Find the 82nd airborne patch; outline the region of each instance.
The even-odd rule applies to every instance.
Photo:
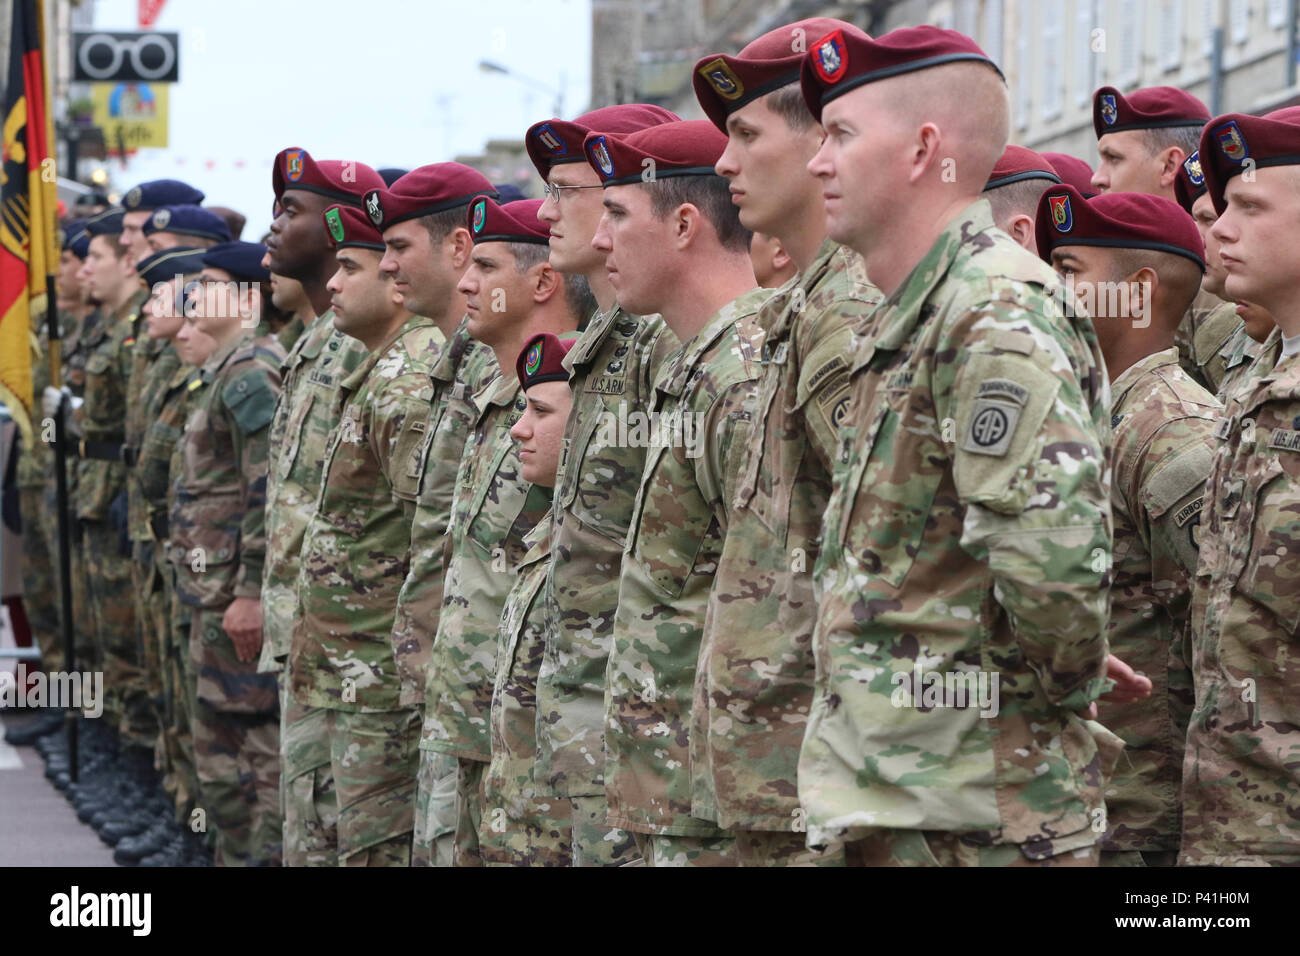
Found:
[[[739,99],[744,93],[744,87],[743,83],[723,58],[719,57],[699,68],[698,72],[721,98],[731,101]]]

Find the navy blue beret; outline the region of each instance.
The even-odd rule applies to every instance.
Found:
[[[156,283],[172,278],[178,274],[186,275],[199,273],[204,265],[203,254],[205,250],[180,247],[174,247],[151,255],[140,261],[136,267],[138,275],[151,287]]]
[[[120,207],[112,207],[88,218],[86,222],[86,229],[89,236],[106,235],[121,235],[123,228],[123,220],[124,210]]]
[[[269,281],[270,272],[260,264],[267,250],[265,244],[240,241],[230,241],[213,246],[203,251],[203,266],[221,269],[230,274],[235,280],[250,281]]]
[[[139,184],[127,192],[121,203],[126,211],[152,210],[171,205],[200,205],[205,198],[204,194],[188,184],[178,180],[160,179]]]
[[[226,220],[214,213],[195,205],[180,205],[176,206],[165,206],[155,210],[143,227],[144,235],[162,232],[208,239],[218,242],[228,242],[232,239]]]
[[[83,260],[88,249],[89,236],[86,230],[86,218],[72,218],[64,221],[60,227],[60,246],[62,250],[67,250]]]

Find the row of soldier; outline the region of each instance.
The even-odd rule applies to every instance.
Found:
[[[92,649],[111,686],[103,760],[139,770],[75,788],[79,808],[130,851],[161,849],[163,862],[197,860],[192,821],[202,811],[220,864],[362,865],[1094,865],[1295,863],[1300,857],[1293,701],[1284,665],[1300,621],[1300,413],[1295,397],[1300,325],[1287,313],[1300,200],[1300,119],[1291,113],[1217,116],[1180,89],[1099,90],[1093,99],[1100,168],[1011,146],[1003,76],[967,37],[933,27],[897,30],[875,40],[845,22],[816,18],[772,30],[734,55],[705,56],[692,75],[706,121],[635,103],[536,123],[524,137],[547,198],[498,203],[490,181],[455,162],[421,167],[388,184],[368,167],[287,148],[274,159],[275,218],[266,244],[190,242],[146,256],[131,231],[143,217],[155,234],[200,217],[176,182],[145,183],[65,245],[100,307],[79,331],[66,393],[80,436],[75,493]],[[151,765],[165,773],[172,815],[155,823],[122,807],[147,791]],[[776,290],[761,287],[777,265],[795,273]]]

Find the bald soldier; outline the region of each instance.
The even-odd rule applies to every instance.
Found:
[[[460,465],[451,512],[444,598],[429,664],[424,734],[427,749],[457,758],[456,822],[453,863],[462,866],[492,862],[488,847],[481,854],[477,837],[484,811],[484,776],[491,754],[488,726],[495,673],[495,654],[502,611],[518,565],[527,551],[523,538],[542,518],[551,503],[551,488],[531,484],[520,475],[519,449],[509,433],[527,405],[512,363],[532,335],[546,330],[559,336],[574,332],[580,322],[564,279],[548,265],[547,230],[537,219],[538,200],[520,200],[500,205],[482,196],[469,208],[467,224],[475,242],[469,265],[458,286],[467,303],[470,335],[492,349],[500,372],[474,395],[475,416]]]
[[[336,329],[360,341],[368,354],[356,370],[339,380],[332,415],[338,421],[325,452],[316,509],[305,531],[298,588],[299,611],[290,648],[291,691],[298,705],[326,711],[325,725],[338,810],[338,858],[341,866],[409,866],[421,718],[418,707],[402,703],[400,674],[390,639],[398,592],[408,570],[411,530],[432,391],[429,373],[446,340],[431,319],[413,315],[394,293],[392,277],[378,268],[385,250],[382,236],[362,209],[335,204],[324,211],[324,221],[337,255],[338,270],[328,283]]]
[[[1089,718],[1106,684],[1106,581],[1110,554],[1108,392],[1096,338],[1085,317],[1065,313],[1051,292],[1058,284],[1052,270],[996,228],[981,192],[1005,147],[1009,121],[1005,84],[995,65],[965,35],[932,27],[895,30],[878,40],[839,30],[811,44],[801,75],[805,97],[828,134],[809,168],[823,180],[830,236],[862,253],[868,273],[888,298],[859,342],[851,373],[853,419],[840,444],[817,575],[816,690],[799,764],[798,788],[812,847],[844,841],[849,865],[1094,865],[1103,785],[1120,743]]]
[[[1300,261],[1300,111],[1288,110],[1260,117],[1231,113],[1209,121],[1199,147],[1208,191],[1219,217],[1212,229],[1227,275],[1224,288],[1229,297],[1259,305],[1271,314],[1281,334],[1281,354],[1274,369],[1233,394],[1216,428],[1214,461],[1206,485],[1200,561],[1193,598],[1195,709],[1191,719],[1184,772],[1181,865],[1298,865],[1300,854],[1300,695],[1287,659],[1300,631],[1300,378],[1300,320],[1294,288]]]
[[[558,272],[585,281],[598,309],[563,362],[571,375],[572,399],[555,486],[549,588],[556,615],[537,681],[537,793],[568,801],[573,818],[572,865],[620,865],[640,857],[628,832],[606,825],[603,749],[606,670],[618,599],[619,575],[639,477],[647,455],[644,445],[617,441],[599,427],[603,416],[648,412],[659,371],[680,342],[659,316],[641,316],[619,307],[602,254],[591,243],[603,212],[600,175],[586,162],[582,144],[588,132],[624,134],[678,120],[676,115],[655,105],[624,104],[593,111],[569,121],[557,118],[535,124],[524,135],[529,155],[546,184],[546,198],[537,212],[549,231],[549,262]]]
[[[1036,250],[1035,226],[1039,199],[1050,186],[1062,183],[1053,166],[1044,156],[1020,146],[1008,145],[992,171],[983,191],[983,197],[989,202],[995,225],[1013,238],[1020,245],[1031,252]]]
[[[830,491],[830,472],[842,423],[850,417],[848,375],[853,332],[881,301],[857,254],[828,238],[820,182],[806,169],[824,134],[803,100],[797,74],[809,42],[835,29],[855,29],[842,21],[820,18],[779,27],[749,44],[735,56],[709,54],[697,62],[694,75],[696,95],[709,118],[729,139],[714,169],[726,179],[742,226],[774,235],[794,259],[799,276],[768,299],[754,320],[765,331],[751,440],[742,445],[739,473],[711,594],[695,683],[691,731],[692,815],[735,832],[737,860],[744,865],[830,864],[842,862],[842,855],[808,851],[795,785],[799,749],[813,693],[812,629],[815,622],[812,572],[820,546],[821,521]]]
[[[334,328],[328,282],[338,267],[322,215],[328,206],[340,203],[360,207],[364,192],[383,184],[373,169],[355,161],[314,160],[304,148],[286,148],[274,158],[272,184],[279,211],[270,228],[268,269],[300,281],[317,317],[289,351],[282,369],[281,395],[270,430],[271,458],[267,487],[267,540],[262,599],[264,622],[259,670],[280,673],[281,692],[284,827],[284,865],[337,865],[337,813],[328,741],[326,710],[298,702],[287,690],[294,676],[286,660],[298,610],[297,590],[303,536],[317,505],[326,446],[339,420],[334,401],[340,381],[358,368],[367,353],[363,343]]]
[[[756,392],[762,334],[754,316],[770,292],[756,289],[748,252],[750,233],[740,222],[725,179],[713,172],[728,141],[710,121],[667,123],[622,136],[590,133],[583,144],[588,161],[602,179],[605,211],[594,237],[621,308],[635,314],[659,313],[682,344],[661,370],[649,415],[623,421],[611,415],[602,423],[607,439],[649,445],[625,548],[609,661],[606,711],[605,780],[609,824],[632,831],[646,865],[736,865],[735,835],[692,814],[691,736],[693,687],[706,621],[709,593],[739,485],[742,453],[750,439],[750,403]]]
[[[1099,704],[1099,720],[1124,740],[1126,746],[1106,793],[1106,831],[1101,862],[1105,865],[1174,865],[1180,836],[1179,799],[1183,747],[1193,696],[1190,668],[1190,592],[1197,561],[1204,478],[1210,467],[1213,426],[1222,406],[1180,368],[1173,344],[1175,329],[1199,285],[1206,255],[1195,223],[1173,202],[1144,194],[1108,192],[1087,201],[1071,186],[1048,188],[1038,209],[1038,252],[1074,285],[1076,299],[1088,310],[1112,383],[1112,508],[1115,542],[1108,638],[1111,651],[1152,681],[1152,696],[1129,704]]]
[[[465,295],[456,288],[470,258],[473,243],[466,213],[471,203],[483,195],[496,196],[494,186],[478,171],[458,163],[439,163],[420,167],[396,179],[388,189],[375,189],[366,194],[364,209],[383,236],[386,249],[379,268],[393,279],[395,292],[411,312],[430,318],[447,340],[431,367],[431,411],[421,452],[419,487],[410,534],[410,565],[396,601],[391,639],[401,684],[400,703],[425,708],[430,656],[443,602],[449,526],[459,464],[478,412],[472,397],[498,373],[493,351],[469,335]],[[411,865],[450,865],[455,829],[456,759],[428,748],[428,736],[421,733]]]

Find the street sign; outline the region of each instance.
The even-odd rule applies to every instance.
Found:
[[[178,33],[146,32],[74,32],[73,37],[73,80],[81,82],[105,82],[140,81],[154,83],[178,82],[179,76],[179,37]]]
[[[160,148],[168,146],[168,102],[169,86],[165,83],[96,83],[91,85],[94,124],[103,128],[105,141],[110,153],[116,154],[123,145],[129,151],[141,148]]]

